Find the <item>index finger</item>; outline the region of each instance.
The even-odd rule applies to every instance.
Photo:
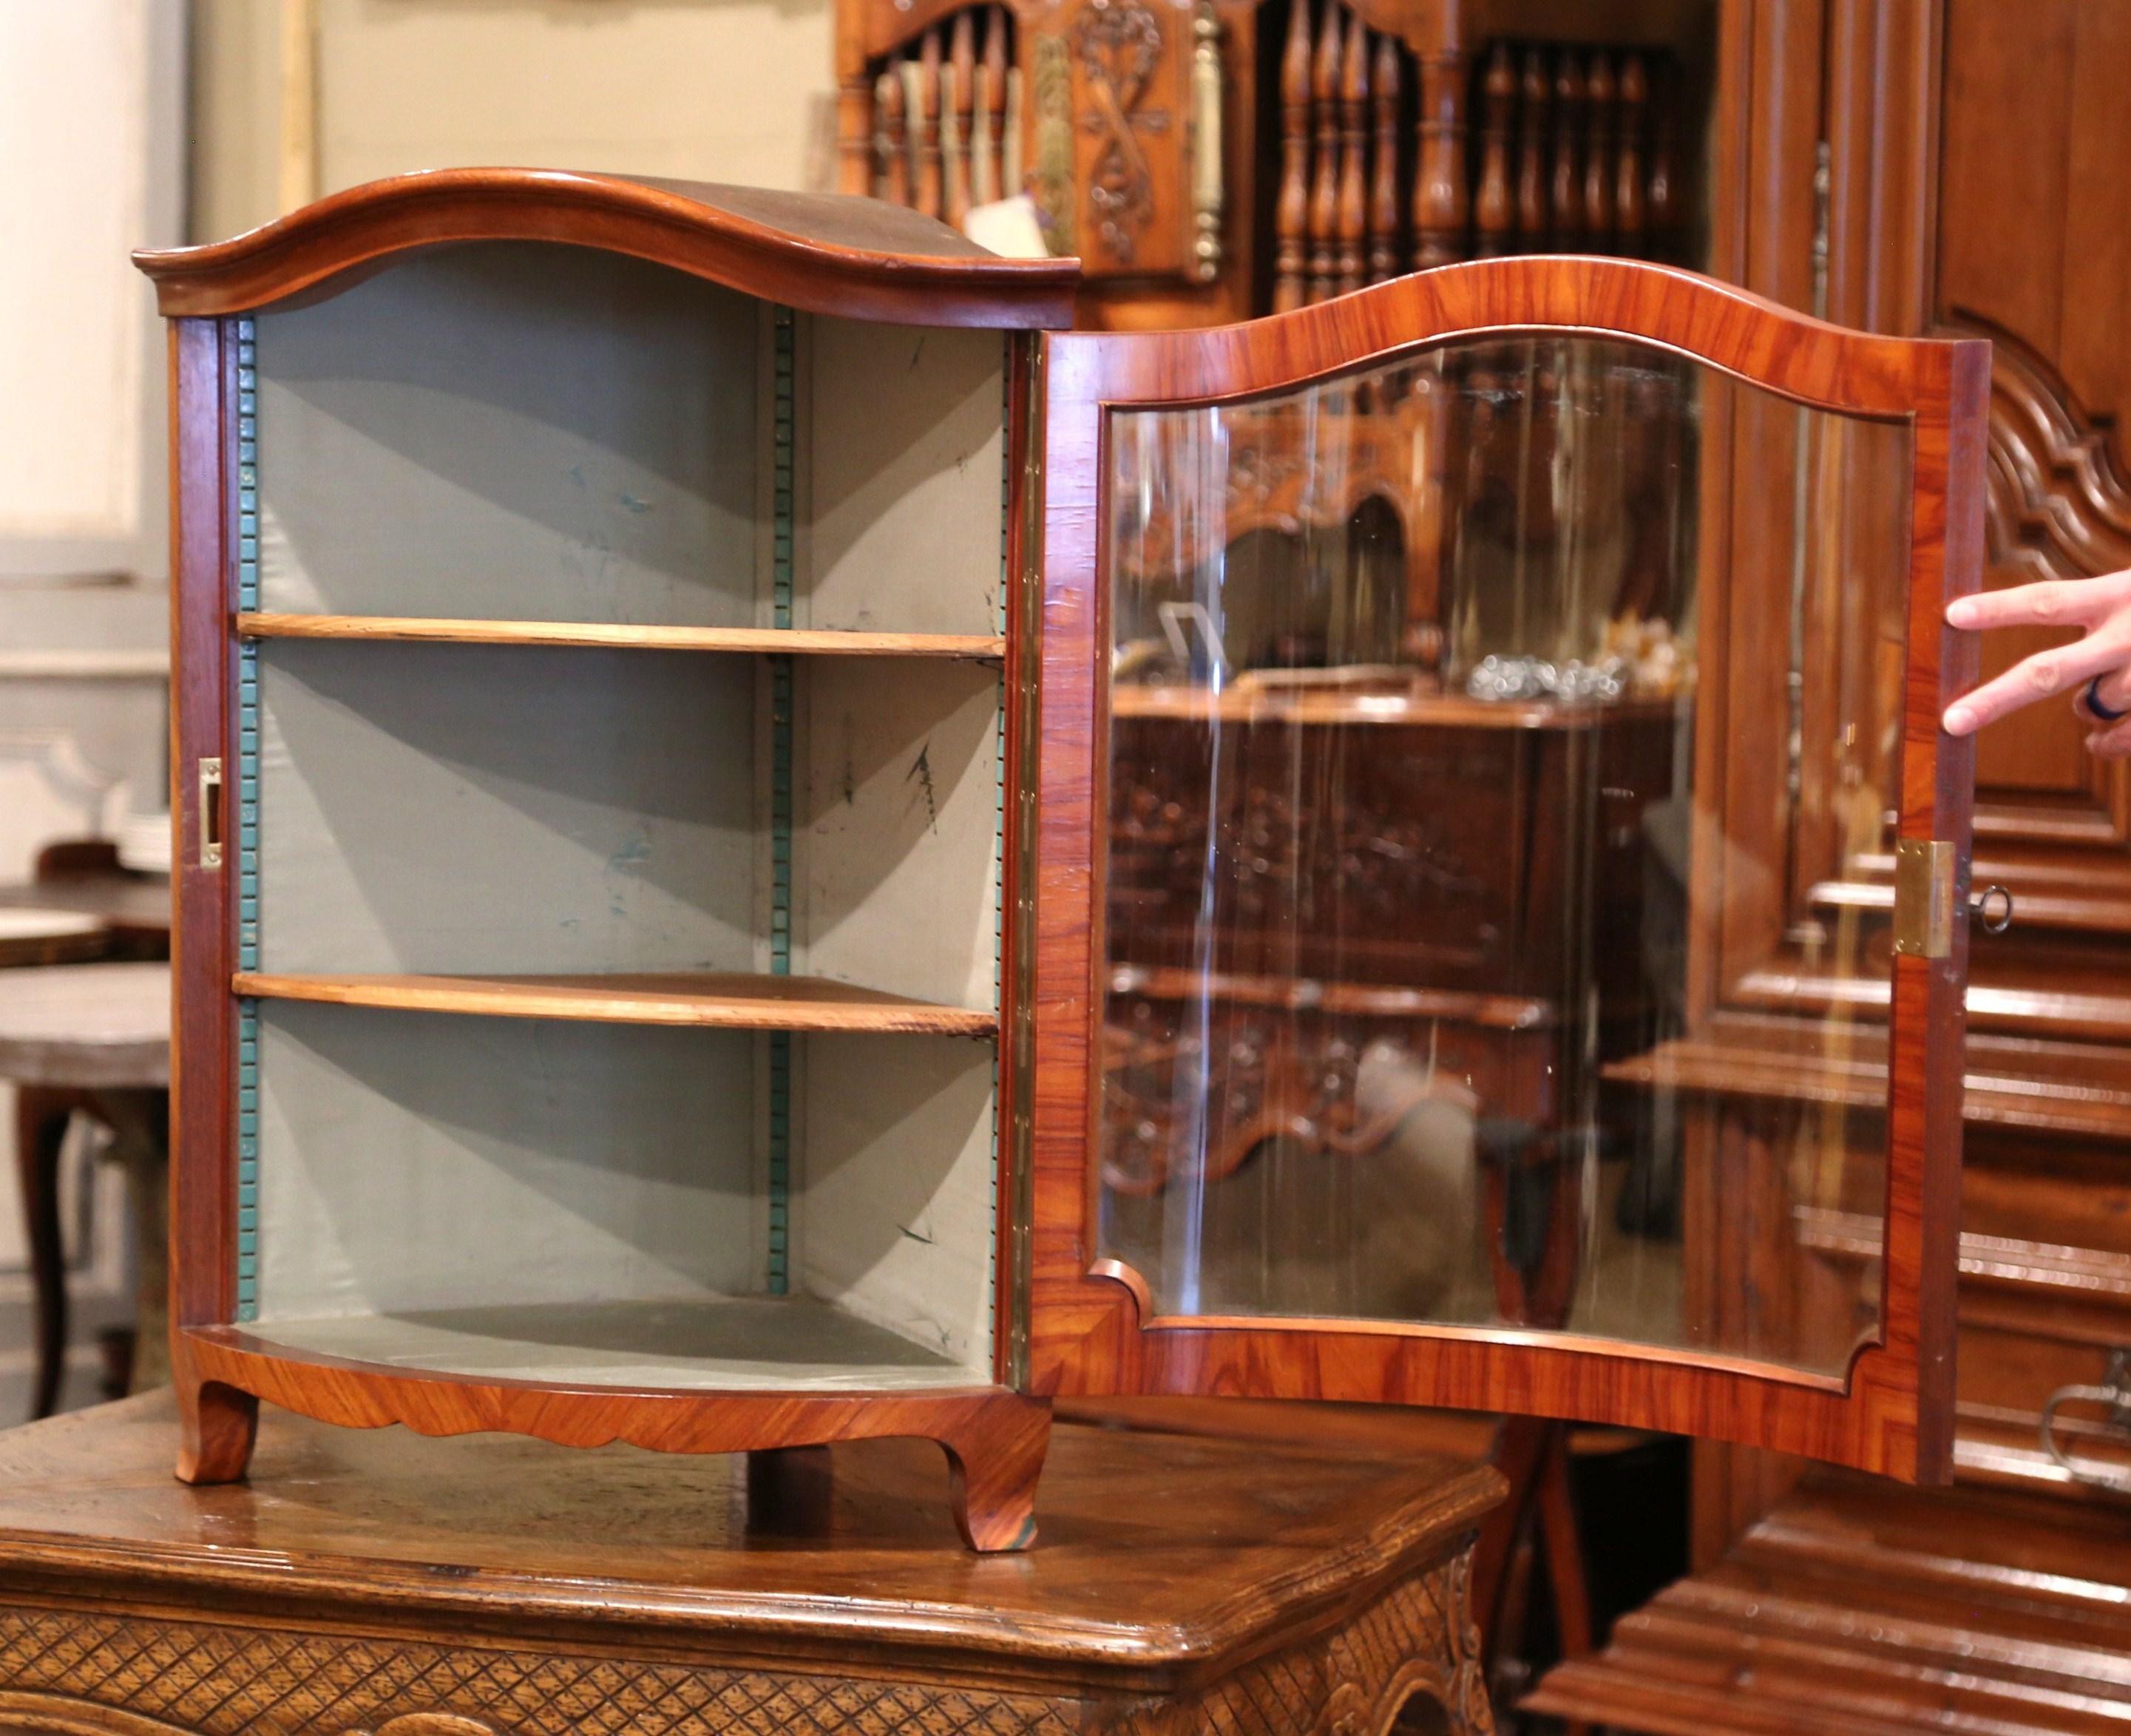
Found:
[[[2131,648],[2119,634],[2110,632],[2090,635],[2077,642],[2034,653],[1952,703],[1945,712],[1942,725],[1951,735],[1966,735],[2034,701],[2066,691],[2098,675],[2124,666],[2131,658]]]
[[[2107,614],[2122,597],[2124,574],[2112,574],[2105,578],[2086,580],[2049,580],[1980,593],[1955,600],[1947,605],[1944,616],[1950,625],[1961,629],[1980,629],[2019,624],[2090,626]]]

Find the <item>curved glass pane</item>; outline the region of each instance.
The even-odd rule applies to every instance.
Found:
[[[1879,1326],[1893,800],[1908,569],[1908,429],[1805,410],[1658,348],[1583,334],[1466,340],[1273,398],[1209,408],[1112,412],[1107,548],[1112,638],[1099,1254],[1138,1273],[1160,1317],[1321,1318],[1557,1329],[1838,1373]]]

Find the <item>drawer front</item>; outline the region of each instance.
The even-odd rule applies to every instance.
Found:
[[[1152,1691],[1144,1672],[1108,1689],[1086,1672],[1052,1692],[931,1678],[906,1654],[896,1657],[894,1679],[530,1651],[446,1647],[385,1636],[263,1628],[53,1608],[0,1607],[0,1729],[57,1731],[73,1736],[1171,1736],[1180,1731],[1287,1732],[1405,1729],[1410,1718],[1455,1736],[1488,1736],[1492,1726],[1470,1603],[1470,1542],[1411,1571],[1341,1622],[1219,1674],[1198,1675],[1186,1693]]]

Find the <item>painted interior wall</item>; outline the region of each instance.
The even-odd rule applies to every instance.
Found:
[[[321,193],[419,168],[491,163],[609,169],[789,189],[826,188],[831,180],[831,24],[830,0],[194,0],[193,234],[220,237],[267,219],[306,183]]]

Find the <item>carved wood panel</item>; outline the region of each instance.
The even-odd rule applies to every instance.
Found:
[[[2123,141],[2131,128],[2131,11],[2061,0],[2008,7],[1986,0],[1947,0],[1937,317],[1950,328],[1995,340],[1989,514],[1990,585],[2097,574],[2131,563],[2131,461],[2122,418],[2131,403],[2131,198],[2119,171]],[[2131,790],[2120,768],[2098,766],[2083,751],[2084,727],[2062,704],[2043,704],[1990,727],[1979,739],[1978,838],[2120,856],[2131,839]],[[1985,673],[1993,673],[2062,636],[2038,629],[1990,636]]]
[[[1413,1697],[1438,1703],[1458,1736],[1491,1736],[1492,1729],[1469,1607],[1469,1557],[1463,1553],[1401,1581],[1343,1623],[1175,1698],[1018,1691],[1004,1686],[684,1663],[305,1629],[296,1631],[71,1609],[13,1607],[0,1609],[0,1729],[106,1736],[1384,1736]]]
[[[1078,253],[1087,276],[1082,322],[1104,326],[1196,325],[1301,305],[1419,268],[1507,252],[1555,251],[1684,258],[1693,242],[1684,180],[1704,100],[1702,49],[1679,7],[1619,6],[1554,9],[1513,42],[1486,34],[1517,23],[1514,13],[1460,2],[1418,9],[1359,0],[840,0],[837,27],[840,186],[960,222],[971,203],[1027,191],[1052,251]]]

